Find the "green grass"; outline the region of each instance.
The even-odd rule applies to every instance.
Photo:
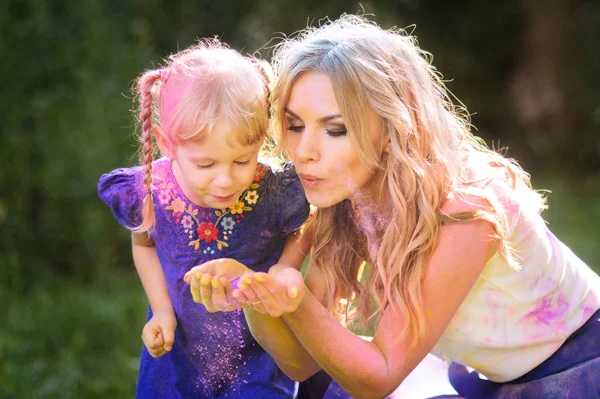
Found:
[[[28,295],[4,293],[0,294],[0,303],[4,304],[6,311],[0,325],[0,398],[130,398],[134,396],[141,340],[140,336],[145,318],[146,301],[136,275],[131,274],[115,275],[110,284],[110,288],[92,288],[66,281],[44,281],[35,285],[35,289]]]

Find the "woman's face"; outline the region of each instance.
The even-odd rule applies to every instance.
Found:
[[[355,200],[364,199],[373,199],[381,180],[376,177],[374,171],[370,170],[360,158],[358,151],[352,144],[334,94],[331,82],[327,74],[320,72],[308,72],[300,76],[293,85],[286,108],[287,147],[302,183],[308,200],[313,205],[319,207],[329,207],[347,199]],[[371,143],[377,148],[383,148],[382,144],[383,136],[373,112],[365,109],[364,117],[372,118],[369,132]]]

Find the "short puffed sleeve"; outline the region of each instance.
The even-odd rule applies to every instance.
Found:
[[[297,229],[306,221],[309,213],[309,206],[301,183],[293,164],[286,164],[282,170],[275,172],[275,179],[273,179],[271,188],[274,201],[274,206],[278,211],[278,226],[282,232],[287,233]]]
[[[145,192],[142,180],[143,174],[142,168],[138,167],[134,168],[129,168],[117,169],[109,173],[102,175],[98,184],[98,192],[101,199],[109,206],[118,222],[123,226],[129,229],[133,229],[141,225],[142,221],[142,208]]]

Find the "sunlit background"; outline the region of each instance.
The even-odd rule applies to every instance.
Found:
[[[141,71],[158,66],[162,58],[194,43],[195,38],[218,35],[238,51],[270,57],[267,43],[327,17],[335,18],[344,13],[367,13],[383,27],[403,27],[416,34],[422,47],[434,55],[433,62],[448,81],[448,88],[468,107],[479,135],[517,160],[532,174],[535,188],[548,189],[550,209],[544,215],[554,233],[594,268],[600,272],[599,238],[600,200],[600,3],[594,0],[420,1],[416,0],[330,1],[202,0],[79,0],[2,0],[0,10],[0,307],[0,398],[130,398],[134,395],[146,301],[131,261],[129,234],[117,224],[108,208],[97,197],[96,184],[101,173],[137,163],[130,86]]]

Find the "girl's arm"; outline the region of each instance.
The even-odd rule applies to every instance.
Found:
[[[152,309],[152,317],[146,324],[142,332],[142,339],[150,354],[154,357],[159,357],[171,350],[174,342],[174,334],[177,324],[173,307],[171,302],[162,268],[152,239],[146,234],[132,233],[132,251],[134,263]]]
[[[132,252],[134,263],[146,294],[153,312],[154,313],[161,311],[168,311],[173,312],[173,308],[168,291],[162,268],[159,261],[153,240],[144,233],[132,233]]]
[[[434,346],[474,284],[484,266],[496,250],[496,242],[492,239],[493,227],[483,220],[469,223],[441,227],[437,246],[430,260],[423,282],[423,303],[428,325],[423,335],[416,340],[415,346],[410,346],[411,338],[410,332],[400,340],[398,332],[406,321],[389,307],[385,311],[373,340],[369,342],[362,339],[339,324],[311,292],[306,292],[296,311],[287,313],[282,316],[298,341],[306,350],[312,359],[340,384],[354,398],[380,398],[392,393]],[[272,334],[265,348],[279,364],[300,364],[299,369],[308,373],[315,368],[310,362],[305,360],[307,356],[296,349],[289,352],[279,346],[275,351],[272,346],[291,344]],[[265,281],[263,285],[252,282],[252,290],[265,289],[257,295],[265,304],[275,296],[277,281]],[[449,213],[467,209],[444,209]]]

